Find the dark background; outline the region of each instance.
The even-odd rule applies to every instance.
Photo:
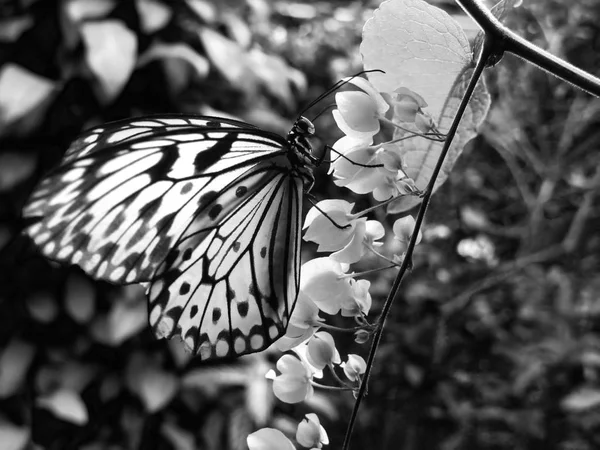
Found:
[[[258,428],[270,425],[291,433],[306,412],[317,412],[329,433],[332,449],[341,445],[353,397],[319,393],[308,404],[288,405],[275,401],[264,374],[278,356],[265,354],[201,365],[182,352],[176,342],[155,341],[148,330],[143,289],[96,283],[75,267],[61,267],[44,260],[21,232],[20,210],[34,184],[50,169],[81,130],[101,122],[150,113],[180,112],[234,116],[285,135],[297,113],[338,79],[360,71],[360,29],[377,2],[198,1],[76,2],[0,1],[0,447],[11,449],[244,449],[246,435]],[[466,148],[450,178],[434,197],[414,265],[391,316],[353,440],[353,448],[398,449],[543,449],[586,450],[600,447],[600,211],[599,101],[508,55],[487,76],[494,103],[480,136]],[[507,19],[510,26],[530,40],[598,76],[600,68],[600,6],[596,0],[530,0]],[[93,49],[82,38],[86,24],[116,21],[137,46],[124,86],[111,96],[91,61]],[[322,166],[313,193],[319,198],[343,198],[367,207],[371,200],[334,187]],[[373,319],[388,292],[394,272],[372,276]],[[337,135],[328,113],[316,120],[319,138],[330,145]],[[339,352],[367,354],[365,349],[340,336]],[[435,1],[463,23],[470,24],[451,1]],[[331,102],[326,100],[307,115],[310,119]],[[368,259],[356,270],[376,267],[377,261]],[[305,259],[314,256],[314,247],[304,245]],[[75,5],[84,5],[84,17],[79,17]],[[378,215],[389,226],[395,218]],[[101,6],[92,13],[84,4]]]

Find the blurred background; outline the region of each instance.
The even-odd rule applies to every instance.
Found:
[[[334,448],[340,447],[354,398],[350,395],[318,394],[307,404],[289,405],[276,401],[264,375],[279,355],[266,353],[218,363],[198,364],[175,342],[155,341],[148,330],[144,290],[136,286],[118,287],[94,281],[76,267],[57,266],[42,258],[21,231],[20,210],[32,188],[59,159],[79,131],[103,122],[145,114],[174,112],[232,116],[285,135],[299,111],[337,80],[361,70],[358,48],[362,26],[378,1],[217,1],[1,0],[0,5],[0,447],[4,449],[245,449],[245,437],[257,428],[271,425],[291,434],[306,412],[318,413]],[[448,181],[434,197],[413,266],[392,313],[353,440],[353,448],[420,450],[489,449],[592,450],[600,447],[600,102],[508,55],[486,75],[494,103],[481,134],[464,151]],[[512,28],[538,45],[588,71],[600,76],[600,4],[595,0],[527,0],[506,19]],[[344,198],[366,208],[372,200],[335,187],[321,166],[313,192],[317,198]],[[374,319],[395,274],[390,271],[371,277]],[[454,15],[473,39],[477,29],[452,1],[430,1]],[[330,144],[338,136],[327,113],[316,121],[319,139]],[[367,353],[347,338],[338,341],[340,353]],[[314,246],[303,246],[304,260],[315,255]],[[367,259],[357,270],[375,267],[379,262]],[[389,226],[396,217],[376,216]],[[324,101],[309,118],[332,102]]]

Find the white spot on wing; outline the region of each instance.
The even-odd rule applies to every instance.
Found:
[[[120,279],[124,274],[125,272],[125,268],[123,267],[117,267],[117,268],[113,270],[111,274],[109,276],[110,279],[115,281]]]
[[[158,339],[163,338],[169,338],[172,333],[174,325],[174,321],[170,318],[166,316],[162,316],[157,324],[154,325],[154,329],[155,335]]]
[[[229,344],[225,341],[223,340],[219,340],[216,344],[215,349],[217,358],[218,357],[223,357],[227,355],[229,351]]]
[[[239,354],[246,350],[246,344],[243,338],[241,337],[237,337],[235,340],[234,345],[234,349],[235,353]]]
[[[103,277],[108,267],[108,263],[106,261],[102,261],[96,272],[98,277]]]
[[[110,174],[122,170],[130,175],[136,171],[140,171],[153,166],[159,161],[161,157],[160,153],[157,153],[152,149],[144,151],[141,150],[133,152],[121,153],[103,165],[100,169],[98,173],[99,176]],[[136,164],[135,169],[131,166],[138,161],[142,162],[140,166]]]
[[[263,346],[264,344],[264,340],[262,336],[256,334],[251,336],[250,340],[250,344],[253,350],[257,350]]]
[[[81,250],[77,250],[72,256],[71,259],[74,264],[79,264],[83,257],[83,254]]]
[[[111,144],[113,143],[117,143],[128,138],[137,134],[149,131],[149,129],[139,128],[129,128],[127,129],[119,130],[107,139],[107,143]]]
[[[175,118],[162,118],[161,121],[162,122],[168,125],[186,125],[188,124],[186,120],[185,119]]]
[[[135,143],[130,146],[132,150],[138,150],[150,148],[154,149],[155,148],[163,147],[174,144],[171,140],[163,139],[151,139],[151,140],[140,142]]]
[[[58,259],[63,259],[65,258],[72,253],[74,249],[72,245],[68,245],[64,246],[58,251],[57,256]]]
[[[98,138],[98,134],[94,133],[89,135],[85,138],[83,140],[84,143],[89,144],[96,142]]]
[[[61,181],[67,183],[75,181],[81,178],[85,173],[85,169],[81,168],[76,168],[71,170],[70,170],[62,175],[62,177]]]
[[[190,352],[193,352],[195,344],[194,340],[191,336],[187,336],[183,341],[185,349]]]
[[[159,305],[155,305],[151,310],[149,316],[149,322],[153,327],[159,319],[161,315],[163,310],[162,309]]]
[[[153,121],[147,120],[145,121],[141,120],[139,121],[131,122],[132,127],[133,126],[140,127],[150,127],[154,128],[163,126],[163,124]]]
[[[202,360],[204,360],[210,358],[212,353],[212,348],[211,344],[207,342],[203,342],[200,346],[198,350],[198,354]]]
[[[47,254],[52,254],[56,246],[54,242],[48,242],[44,248],[44,252]]]
[[[196,168],[195,161],[198,154],[214,146],[214,142],[202,140],[200,141],[180,143],[178,147],[178,157],[168,174],[171,178],[182,178],[196,174]]]
[[[273,325],[269,327],[269,336],[271,339],[275,339],[278,335],[278,330],[276,326]]]
[[[185,134],[177,135],[173,136],[173,139],[179,141],[179,142],[194,141],[200,141],[205,139],[204,135],[200,133],[187,133]]]

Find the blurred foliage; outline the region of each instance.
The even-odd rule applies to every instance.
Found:
[[[318,413],[334,444],[341,442],[353,398],[319,395],[303,406],[276,403],[264,374],[275,358],[265,353],[233,361],[199,365],[175,342],[155,341],[148,330],[143,289],[133,286],[121,288],[93,281],[76,268],[60,267],[41,258],[20,232],[19,211],[31,188],[60,157],[79,131],[94,124],[140,114],[173,112],[231,115],[284,134],[294,116],[336,80],[360,70],[358,48],[361,27],[372,8],[359,2],[175,1],[12,0],[0,2],[0,437],[3,449],[44,448],[55,449],[244,449],[246,434],[267,424],[289,432],[309,409]],[[592,449],[600,447],[600,235],[599,102],[508,55],[488,76],[495,101],[481,137],[464,152],[448,182],[433,199],[423,240],[388,325],[352,447],[419,449]],[[598,75],[600,48],[600,7],[595,0],[530,0],[509,19],[509,25],[535,43]],[[388,271],[372,279],[374,303],[382,304],[394,274]],[[317,175],[316,197],[349,196],[329,185],[323,167]],[[326,114],[317,120],[319,134],[328,144],[335,133]],[[340,352],[357,351],[351,342],[341,342]],[[366,198],[351,198],[366,205]]]

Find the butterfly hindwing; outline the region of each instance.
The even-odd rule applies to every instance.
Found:
[[[284,172],[280,172],[262,184],[260,189],[252,193],[239,207],[216,226],[211,226],[203,215],[198,216],[185,231],[158,271],[161,275],[152,284],[149,292],[150,302],[150,322],[159,337],[181,336],[188,347],[198,353],[202,359],[232,356],[262,350],[284,333],[297,296],[299,284],[299,255],[302,182]]]

